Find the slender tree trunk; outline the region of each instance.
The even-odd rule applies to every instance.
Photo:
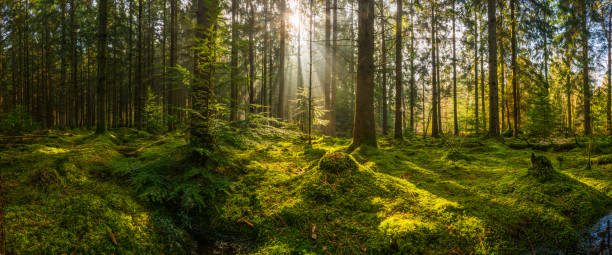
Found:
[[[167,85],[166,90],[167,88],[166,96],[167,94],[167,113],[170,117],[168,123],[168,130],[172,132],[175,128],[175,123],[174,119],[176,118],[174,109],[178,100],[176,100],[176,90],[178,86],[176,84],[178,72],[176,72],[177,64],[177,54],[178,50],[177,43],[178,9],[178,0],[170,0],[170,51],[169,55],[170,75],[170,81]]]
[[[457,136],[459,135],[458,119],[457,106],[457,80],[456,75],[457,77],[456,62],[456,36],[455,32],[456,28],[456,9],[455,5],[457,0],[453,0],[453,4],[452,33],[452,54],[453,76],[453,111],[454,131],[454,135]]]
[[[431,7],[431,29],[432,65],[432,137],[439,137],[438,123],[437,125],[438,116],[437,89],[437,72],[436,43],[437,45],[435,26],[436,28],[435,21],[436,23],[435,14],[435,4],[436,3],[432,2]]]
[[[489,135],[494,136],[500,136],[499,123],[498,95],[497,76],[497,42],[496,35],[497,37],[496,26],[497,28],[496,19],[496,0],[488,0],[488,29],[489,51]]]
[[[566,78],[566,83],[567,105],[567,120],[568,134],[574,133],[573,132],[573,130],[572,125],[573,127],[572,118],[572,93],[571,74],[572,76],[571,64],[572,60],[570,55],[569,54],[569,50],[566,50],[566,57],[568,58],[566,61],[566,67],[567,71]]]
[[[402,69],[402,63],[403,59],[402,52],[402,14],[403,10],[402,5],[403,0],[397,0],[396,23],[396,65],[395,69],[396,73],[395,100],[395,129],[394,136],[397,140],[402,138],[402,108],[402,76],[403,78]]]
[[[585,135],[592,135],[591,120],[591,109],[590,105],[591,97],[591,92],[589,76],[589,44],[588,17],[587,3],[581,3],[582,11],[582,36],[583,58],[582,62],[583,66],[583,86],[584,120],[584,129]]]
[[[136,86],[135,93],[136,103],[135,120],[137,128],[144,128],[144,108],[145,100],[144,95],[143,70],[143,0],[138,0],[138,27],[137,52],[137,58],[135,80]]]
[[[263,0],[264,8],[263,12],[264,20],[264,35],[263,42],[262,63],[263,61],[262,80],[261,95],[262,101],[261,103],[265,112],[266,106],[270,106],[267,103],[267,94],[268,96],[267,88],[267,84],[269,79],[268,68],[268,52],[269,48],[268,35],[268,0]]]
[[[250,16],[249,19],[249,61],[249,113],[253,113],[255,109],[253,105],[255,104],[255,89],[254,84],[256,79],[255,64],[255,52],[254,45],[255,17],[255,13],[253,1],[249,1]],[[301,68],[300,73],[301,75]]]
[[[478,23],[477,10],[474,10],[474,19],[475,23],[474,36],[474,52],[475,56],[474,63],[474,78],[475,100],[475,122],[474,120],[475,126],[475,131],[478,135],[479,131],[479,114],[478,87],[478,71],[479,57],[478,53],[479,49],[478,44]]]
[[[485,102],[485,72],[484,67],[485,47],[484,30],[481,34],[481,38],[480,43],[481,43],[480,54],[480,66],[481,64],[480,71],[481,72],[480,79],[480,93],[481,105],[482,113],[483,129],[486,133],[487,127],[487,122]]]
[[[410,130],[415,133],[415,120],[414,116],[415,114],[416,94],[415,69],[414,61],[415,57],[414,34],[414,22],[413,18],[414,14],[414,3],[411,4],[410,21],[411,30],[410,43]]]
[[[510,0],[511,14],[511,55],[512,77],[513,101],[514,112],[513,110],[514,118],[514,122],[513,135],[518,137],[519,131],[520,116],[519,93],[518,76],[517,53],[517,35],[516,31],[517,27],[517,18],[515,14],[516,0]]]
[[[305,119],[304,108],[306,105],[304,102],[305,99],[304,94],[304,83],[302,70],[301,51],[301,23],[299,23],[297,31],[297,79],[298,103],[297,108],[300,113],[298,115],[298,124],[302,132],[305,131]],[[298,15],[302,15],[299,12]],[[300,4],[298,2],[298,7]]]
[[[231,30],[232,41],[231,46],[230,81],[231,85],[230,108],[230,121],[238,121],[238,56],[238,27],[237,20],[238,4],[238,0],[232,0],[231,9]]]
[[[332,52],[331,56],[332,60],[331,73],[331,84],[330,107],[330,113],[329,134],[332,136],[336,136],[336,104],[337,82],[338,77],[337,70],[337,39],[338,33],[337,29],[338,25],[337,18],[337,8],[338,10],[337,1],[339,0],[333,0],[332,21]]]
[[[309,27],[310,25],[309,34],[309,75],[308,98],[308,137],[309,145],[311,144],[312,122],[313,118],[312,99],[312,70],[313,62],[312,64],[313,59],[312,55],[313,52],[312,48],[313,34],[314,25],[313,27],[313,4],[314,0],[310,0]]]
[[[381,32],[381,60],[382,64],[381,68],[382,82],[382,131],[383,135],[387,135],[388,131],[388,115],[387,92],[387,50],[385,36],[385,31],[386,25],[384,11],[385,10],[384,6],[384,2],[385,1],[381,0],[380,5],[381,5],[380,9],[381,15],[380,14]]]
[[[358,65],[354,123],[353,136],[353,141],[350,148],[354,149],[362,145],[377,146],[375,128],[373,99],[374,97],[374,79],[373,81],[374,71],[373,55],[374,29],[373,25],[374,17],[374,3],[370,0],[358,0],[359,6],[358,12],[359,16],[358,37]]]
[[[504,67],[505,61],[504,62],[505,55],[505,51],[503,43],[503,38],[501,35],[499,40],[500,58],[500,69],[501,78],[500,76],[501,84],[501,132],[504,132],[505,128],[505,115],[506,104],[505,95],[505,65]],[[503,13],[505,6],[505,2],[500,0],[500,14],[501,12],[499,26],[500,33],[504,25],[503,17],[504,17]]]
[[[285,94],[284,96],[285,84],[285,52],[286,44],[285,46],[286,32],[286,20],[285,16],[286,8],[286,4],[285,0],[280,0],[280,13],[281,17],[280,24],[281,22],[280,34],[280,45],[279,70],[278,77],[279,81],[278,108],[278,117],[282,119],[286,118],[285,117],[284,108]]]
[[[324,77],[323,81],[324,97],[325,115],[325,119],[329,121],[330,120],[331,102],[331,64],[331,14],[331,0],[325,0],[325,32],[324,47],[325,56],[324,54],[325,62]],[[324,133],[330,135],[330,123],[325,127]]]
[[[608,134],[612,134],[612,110],[611,112],[612,104],[612,47],[612,6],[611,10],[608,15],[608,26],[607,33],[606,37],[608,46],[607,53],[608,61],[607,78],[607,105],[606,109],[607,117],[607,122]]]
[[[101,134],[106,132],[106,117],[107,112],[106,97],[106,63],[107,41],[107,20],[108,4],[107,0],[99,0],[98,5],[98,50],[97,54],[98,64],[98,77],[97,90],[98,100],[97,111],[98,119],[96,131],[97,134]]]

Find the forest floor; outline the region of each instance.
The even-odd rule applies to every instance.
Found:
[[[246,128],[227,126],[218,138],[218,146],[215,152],[189,148],[183,134],[156,135],[130,129],[120,129],[98,136],[86,130],[51,131],[48,135],[0,144],[0,172],[4,186],[4,217],[7,247],[10,254],[122,254],[197,253],[208,254],[212,251],[230,253],[284,254],[292,252],[308,254],[523,254],[546,249],[576,251],[581,241],[581,230],[587,228],[612,209],[612,155],[612,140],[597,138],[592,142],[580,137],[528,144],[523,140],[469,137],[427,138],[416,137],[400,142],[385,138],[379,139],[379,148],[363,147],[344,155],[351,139],[319,137],[309,145],[299,132],[272,127]],[[529,173],[532,152],[549,158],[556,171],[544,179]],[[587,170],[588,146],[592,152],[592,167]],[[194,153],[208,159],[194,163]]]

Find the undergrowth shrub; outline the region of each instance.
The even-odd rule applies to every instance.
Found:
[[[532,167],[528,169],[528,174],[536,178],[541,181],[546,181],[552,178],[556,172],[555,171],[550,160],[544,156],[536,156],[532,152],[531,159]]]
[[[0,115],[0,133],[8,135],[21,135],[25,133],[31,132],[39,128],[38,122],[35,122],[27,111],[26,106],[18,105],[13,111],[6,113]]]

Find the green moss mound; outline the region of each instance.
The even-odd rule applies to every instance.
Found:
[[[349,155],[345,153],[341,152],[334,152],[329,154],[328,154],[321,158],[319,162],[319,169],[325,173],[338,174],[345,172],[355,171],[358,167],[358,166],[354,159]]]

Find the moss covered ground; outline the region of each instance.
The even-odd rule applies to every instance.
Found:
[[[579,140],[576,146],[527,145],[521,140],[460,137],[456,138],[410,138],[400,142],[385,138],[379,139],[379,148],[362,147],[347,154],[350,139],[317,137],[310,146],[299,132],[270,127],[252,128],[225,127],[215,151],[190,148],[182,133],[155,135],[129,129],[119,129],[97,137],[88,131],[52,132],[47,136],[4,147],[0,152],[0,166],[3,188],[3,210],[7,247],[12,254],[175,254],[224,252],[229,253],[278,254],[522,254],[541,247],[570,251],[579,243],[579,232],[612,208],[612,160],[608,159],[612,146],[604,137],[593,142]],[[549,158],[554,169],[545,179],[533,174],[531,154]],[[587,168],[587,147],[593,148],[591,169]],[[571,139],[556,144],[576,143]]]

